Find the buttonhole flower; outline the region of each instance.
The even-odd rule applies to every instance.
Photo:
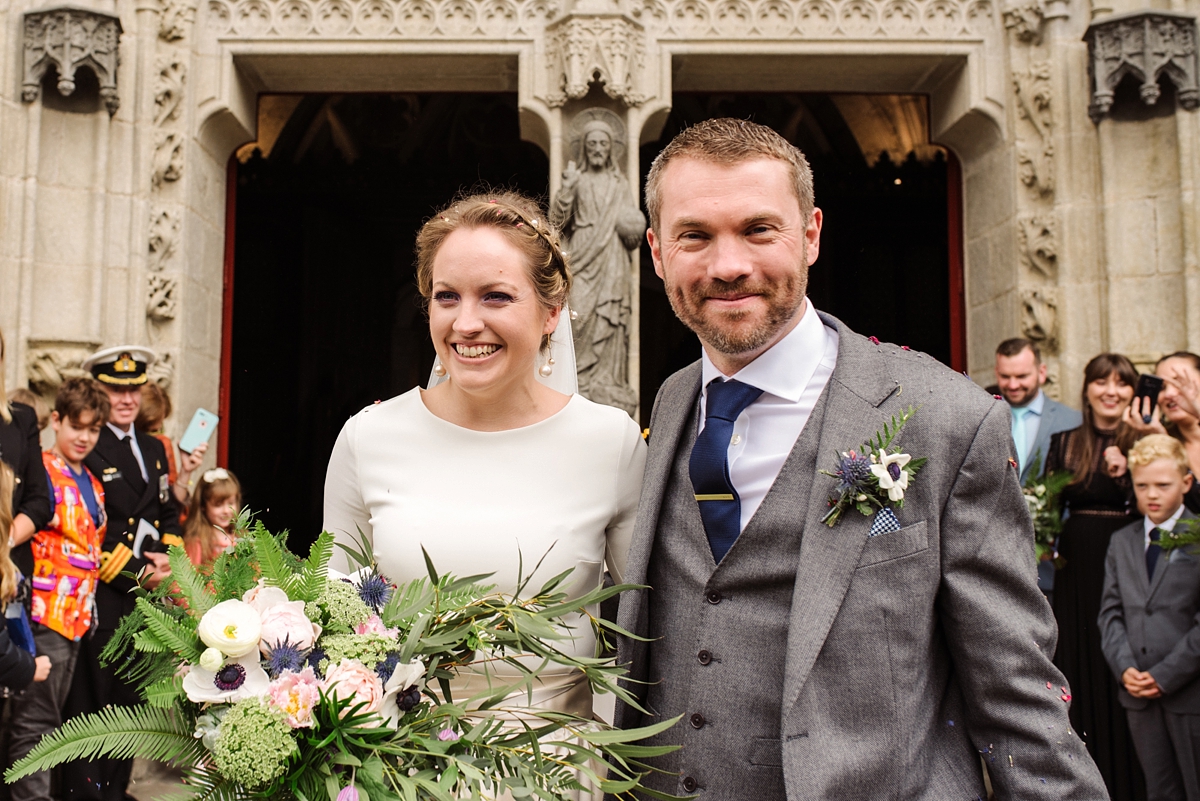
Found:
[[[877,457],[873,454],[875,463],[870,466],[871,473],[877,478],[881,489],[887,491],[889,500],[895,502],[903,500],[905,492],[908,486],[908,473],[903,469],[911,459],[911,455],[900,453],[895,454],[881,453]]]

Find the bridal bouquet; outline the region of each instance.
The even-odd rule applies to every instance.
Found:
[[[586,613],[586,608],[628,587],[620,585],[571,599],[565,588],[569,570],[529,593],[526,579],[511,596],[482,583],[488,576],[453,577],[438,574],[426,555],[428,577],[397,587],[377,571],[368,545],[345,549],[360,570],[345,578],[328,569],[334,537],[323,532],[304,560],[288,551],[285,540],[256,523],[204,573],[195,569],[181,547],[170,548],[172,579],[153,591],[139,590],[135,611],[124,619],[102,657],[141,687],[145,705],[112,708],[67,722],[6,773],[7,781],[75,759],[135,756],[185,765],[185,798],[391,801],[496,797],[559,799],[581,788],[581,777],[620,799],[634,794],[668,798],[639,784],[649,767],[639,760],[674,749],[632,744],[672,726],[673,720],[639,730],[619,731],[557,711],[503,706],[533,690],[540,672],[551,664],[579,671],[594,688],[636,703],[616,682],[622,672],[610,659],[575,657],[555,644],[571,637],[567,621],[582,612],[599,635],[620,629]],[[453,699],[450,682],[459,667],[485,671],[500,662],[514,667],[517,675],[470,699]]]
[[[1036,554],[1039,562],[1048,559],[1052,560],[1057,568],[1062,567],[1064,560],[1057,554],[1056,543],[1063,526],[1061,496],[1062,490],[1072,481],[1072,474],[1068,471],[1055,471],[1039,477],[1032,472],[1021,489],[1034,525]]]

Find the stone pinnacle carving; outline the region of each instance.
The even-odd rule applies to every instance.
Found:
[[[42,80],[49,67],[55,67],[58,77],[57,89],[64,97],[74,93],[76,71],[81,67],[87,67],[95,74],[100,86],[99,93],[111,116],[119,107],[117,88],[118,46],[122,28],[118,17],[102,12],[66,6],[26,13],[24,17],[24,74],[22,86],[22,100],[33,103],[38,97]]]
[[[1196,39],[1196,19],[1189,15],[1165,11],[1147,11],[1114,16],[1092,24],[1086,34],[1091,61],[1092,97],[1089,114],[1096,123],[1112,109],[1115,89],[1126,75],[1131,75],[1140,81],[1140,97],[1146,105],[1154,105],[1160,96],[1159,79],[1165,77],[1174,84],[1180,105],[1189,111],[1200,107],[1200,87],[1197,82],[1198,69]]]
[[[547,26],[548,66],[551,72],[552,93],[548,99],[551,106],[560,106],[568,100],[586,96],[591,83],[599,82],[608,96],[632,106],[640,105],[646,98],[638,89],[644,58],[643,27],[625,16],[592,16],[570,15]]]

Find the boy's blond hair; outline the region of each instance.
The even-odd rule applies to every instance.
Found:
[[[1129,470],[1146,466],[1159,459],[1166,459],[1174,462],[1184,476],[1190,471],[1190,466],[1186,452],[1182,443],[1173,437],[1163,434],[1151,434],[1137,441],[1130,449],[1127,457]]]

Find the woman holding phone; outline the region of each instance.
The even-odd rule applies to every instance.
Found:
[[[1117,699],[1117,685],[1100,648],[1099,613],[1109,541],[1113,533],[1133,520],[1131,483],[1128,476],[1113,477],[1106,468],[1105,451],[1113,445],[1125,452],[1137,436],[1123,421],[1134,394],[1139,374],[1126,356],[1105,353],[1095,357],[1086,365],[1081,400],[1083,422],[1080,427],[1053,435],[1045,471],[1069,470],[1074,476],[1062,495],[1068,515],[1058,542],[1064,565],[1056,572],[1053,605],[1059,628],[1058,646],[1054,661],[1067,679],[1073,696],[1070,711],[1071,723],[1082,736],[1107,785],[1113,801],[1128,801],[1145,797],[1144,780],[1132,745],[1125,713]]]

